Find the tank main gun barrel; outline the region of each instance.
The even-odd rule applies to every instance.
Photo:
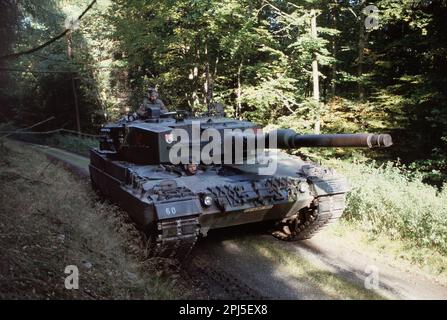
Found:
[[[299,134],[290,129],[281,129],[276,130],[277,142],[277,148],[284,149],[290,149],[304,147],[366,147],[370,148],[389,147],[393,144],[392,137],[388,134],[315,134],[309,135],[303,134]],[[266,139],[266,145],[268,145],[269,139]]]

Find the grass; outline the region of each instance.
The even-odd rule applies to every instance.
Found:
[[[189,296],[190,292],[173,278],[159,277],[160,270],[149,260],[145,259],[143,243],[133,225],[125,221],[125,216],[115,207],[105,203],[98,203],[85,182],[78,181],[60,166],[48,161],[45,156],[10,141],[0,144],[0,253],[0,298],[51,299],[170,299]],[[80,273],[79,290],[66,290],[64,284],[66,265],[77,265]]]
[[[447,186],[440,190],[435,187],[422,182],[422,177],[414,172],[408,172],[405,168],[389,163],[379,166],[373,163],[354,163],[338,160],[328,160],[324,165],[336,168],[338,172],[347,177],[352,189],[347,198],[347,208],[343,217],[343,224],[345,232],[354,229],[363,231],[365,241],[394,253],[395,257],[404,259],[430,270],[431,273],[440,274],[446,272],[447,252]]]
[[[39,144],[47,145],[62,149],[88,157],[89,155],[89,150],[95,147],[98,147],[98,139],[96,138],[85,136],[78,136],[72,133],[63,133],[39,134],[27,134],[25,130],[25,133],[18,133],[10,135],[10,137],[15,139],[32,143]],[[18,131],[21,129],[10,123],[0,123],[0,131]]]
[[[80,137],[70,134],[56,134],[46,139],[45,144],[79,154],[88,157],[89,155],[89,150],[93,148],[98,146],[98,140],[94,138]]]
[[[377,167],[372,164],[359,163],[353,164],[338,161],[335,166],[347,177],[353,190],[348,194],[345,219],[360,223],[365,230],[378,234],[383,233],[392,238],[407,240],[420,247],[430,248],[447,256],[447,186],[440,190],[424,183],[417,176],[411,176],[400,168],[390,163]]]
[[[434,277],[440,282],[447,285],[447,257],[431,249],[414,246],[411,241],[406,241],[397,239],[393,239],[385,234],[380,234],[364,231],[358,223],[346,220],[342,220],[325,231],[333,236],[344,239],[349,242],[360,252],[367,252],[371,256],[377,256],[390,262],[404,269],[418,271]]]

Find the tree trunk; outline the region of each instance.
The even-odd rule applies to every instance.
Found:
[[[205,41],[205,102],[207,106],[208,111],[210,110],[210,106],[212,99],[212,81],[211,77],[209,60],[208,47],[208,38],[206,38]]]
[[[76,87],[74,74],[72,74],[71,83],[72,81],[72,88],[73,92],[75,109],[76,121],[77,130],[80,136],[81,131],[79,109],[77,92],[76,91]]]
[[[194,67],[192,71],[192,78],[191,107],[193,111],[195,111],[196,105],[196,103],[198,99],[198,94],[200,89],[199,76],[200,55],[199,46],[199,41],[198,37],[196,37],[194,43]]]
[[[75,76],[73,72],[71,75],[72,90],[73,92],[74,104],[75,108],[76,128],[78,133],[80,134],[81,130],[80,119],[79,109],[77,91],[76,92]],[[72,38],[72,35],[71,30],[67,32],[67,53],[69,60],[73,60]]]
[[[335,61],[332,66],[332,71],[331,92],[331,96],[335,98],[336,92],[336,83],[337,65]],[[338,15],[337,0],[335,0],[333,4],[332,17],[332,28],[336,30],[337,30],[338,22]],[[333,36],[332,49],[332,55],[335,60],[337,59],[338,52],[337,41],[337,36]]]
[[[317,107],[316,114],[315,125],[314,130],[316,134],[320,133],[320,126],[321,128],[319,105],[320,101],[319,80],[319,74],[318,67],[317,54],[315,51],[313,54],[312,68],[313,90],[313,98],[315,101]],[[317,15],[315,10],[311,10],[311,36],[316,40],[318,36],[317,31],[317,25],[316,21]]]
[[[241,61],[238,67],[237,78],[237,86],[238,84],[237,91],[237,102],[236,113],[236,117],[238,118],[240,117],[241,109],[241,97],[242,93],[241,82],[241,77],[242,61]]]
[[[363,83],[363,78],[362,80],[364,69],[363,71],[364,63],[364,55],[366,47],[367,42],[369,37],[369,33],[366,33],[364,22],[361,18],[359,24],[359,35],[358,50],[359,50],[357,63],[358,62],[357,68],[358,86],[358,98],[362,103],[365,99],[365,89]]]

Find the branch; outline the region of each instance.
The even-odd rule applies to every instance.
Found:
[[[0,60],[14,59],[19,57],[19,56],[32,53],[40,50],[55,42],[65,36],[71,29],[67,28],[63,32],[42,44],[36,47],[26,50],[1,56],[0,55]],[[89,11],[96,2],[96,0],[93,0],[90,4],[82,13],[78,18],[77,20],[81,20],[84,15]]]
[[[28,129],[30,129],[40,125],[56,118],[53,116],[47,119],[34,124],[28,127],[23,128],[18,130],[15,132],[13,133],[16,133],[24,131]],[[1,139],[5,138],[13,134],[12,132],[1,137],[0,138]]]
[[[4,68],[0,67],[0,71],[9,72],[29,73],[33,74],[36,73],[36,74],[47,73],[73,73],[72,71],[54,70],[34,70],[28,69],[10,68]]]
[[[293,105],[298,106],[300,106],[301,105],[292,100],[288,98],[278,91],[276,93],[278,94],[280,98],[281,98],[286,102],[288,102],[285,105],[288,110],[293,114],[297,113],[296,112],[296,110],[294,110],[290,107],[290,103],[293,107]]]

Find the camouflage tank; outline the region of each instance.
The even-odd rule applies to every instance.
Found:
[[[103,195],[117,203],[126,210],[134,222],[147,237],[152,255],[182,258],[188,254],[199,237],[205,237],[209,230],[264,221],[274,222],[278,229],[273,233],[276,237],[289,241],[308,239],[321,229],[341,216],[345,207],[345,196],[349,189],[346,179],[332,170],[287,154],[280,149],[294,149],[302,147],[387,147],[392,145],[391,137],[386,134],[301,135],[287,129],[264,133],[260,127],[251,122],[227,118],[222,115],[191,117],[184,112],[162,112],[156,107],[150,107],[144,120],[130,115],[115,123],[104,125],[101,130],[100,147],[91,150],[89,170],[93,187]]]

